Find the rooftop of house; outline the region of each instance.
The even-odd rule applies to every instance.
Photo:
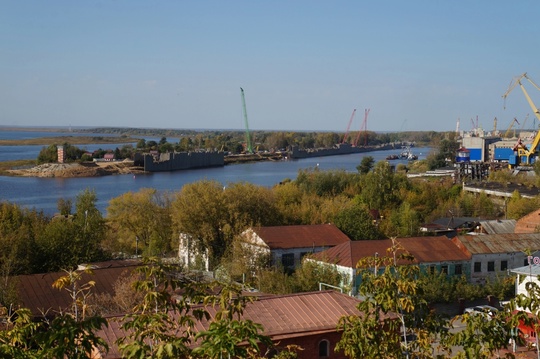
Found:
[[[532,264],[532,265],[525,266],[517,268],[511,269],[511,273],[512,272],[517,274],[534,276],[536,277],[540,275],[540,265],[536,265]]]
[[[322,224],[318,225],[304,225],[282,226],[260,227],[254,227],[245,231],[243,235],[247,235],[250,231],[257,236],[271,249],[283,249],[334,246],[351,241],[350,239],[333,224]]]
[[[53,288],[53,283],[62,277],[67,275],[66,271],[40,274],[22,275],[16,277],[20,305],[31,310],[34,316],[41,316],[47,313],[47,316],[53,316],[59,312],[64,311],[72,305],[72,299],[67,291]],[[106,262],[92,263],[91,268],[93,274],[83,273],[80,283],[85,283],[91,280],[96,282],[92,291],[97,294],[102,293],[114,293],[114,286],[117,280],[123,275],[128,273],[141,264],[140,260],[115,260]]]
[[[360,300],[353,297],[333,291],[320,291],[285,295],[262,296],[253,302],[247,304],[241,319],[249,320],[262,325],[264,329],[263,334],[270,337],[274,342],[286,338],[291,338],[322,333],[335,332],[339,319],[344,316],[361,314],[356,307]],[[108,319],[109,325],[101,330],[98,335],[106,340],[109,346],[109,353],[102,358],[110,359],[122,357],[115,342],[126,334],[121,328],[122,323],[116,316]],[[195,328],[196,332],[206,330],[209,325],[209,321],[197,321]],[[211,306],[206,308],[211,318],[215,318],[217,310]]]
[[[482,235],[462,235],[454,237],[452,240],[458,247],[464,251],[473,255],[476,254],[486,254],[509,253],[523,252],[528,249],[529,250],[536,251],[540,250],[540,233],[526,233],[524,234],[510,233],[504,234]]]
[[[405,251],[413,256],[416,263],[427,263],[451,261],[466,261],[471,257],[459,249],[452,241],[445,237],[436,237],[422,237],[400,238],[396,241],[402,246]],[[382,256],[387,255],[388,250],[392,247],[392,240],[388,239],[382,240],[370,240],[352,241],[334,247],[322,252],[314,254],[313,258],[319,260],[351,268],[355,268],[358,261],[364,257]]]
[[[444,218],[440,218],[432,222],[439,225],[444,226],[449,229],[470,228],[480,221],[480,219],[476,217],[446,217]]]
[[[479,221],[480,229],[487,234],[497,234],[514,233],[516,225],[516,220],[512,219],[506,219],[502,220],[499,219],[495,220],[485,220]]]
[[[519,219],[516,223],[514,233],[535,233],[540,225],[540,208],[530,213]]]

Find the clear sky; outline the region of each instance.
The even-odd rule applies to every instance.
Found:
[[[504,107],[503,95],[514,77],[526,72],[533,81],[540,84],[540,27],[537,20],[540,9],[539,0],[398,0],[324,0],[190,0],[161,1],[139,0],[0,0],[0,126],[96,126],[207,129],[244,129],[240,86],[245,90],[249,128],[254,130],[345,131],[353,110],[358,109],[350,130],[362,129],[365,109],[370,109],[366,128],[371,131],[402,131],[419,130],[454,131],[460,118],[460,129],[469,130],[478,116],[478,125],[490,131],[497,116],[497,129],[505,131],[514,117],[522,121],[529,114],[528,125],[533,126],[534,115],[519,87],[511,92]],[[523,83],[531,98],[540,106],[540,90]]]

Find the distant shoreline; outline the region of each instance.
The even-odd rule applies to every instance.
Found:
[[[120,136],[111,137],[107,136],[67,136],[43,137],[26,139],[6,140],[0,140],[0,146],[16,146],[39,145],[43,145],[62,144],[67,143],[75,145],[88,144],[106,144],[129,143],[136,143],[139,139],[130,137]]]

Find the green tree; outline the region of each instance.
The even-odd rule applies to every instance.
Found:
[[[371,156],[364,156],[362,159],[361,163],[356,168],[360,174],[367,174],[373,167],[375,162],[373,157]]]
[[[223,198],[227,207],[227,216],[226,221],[233,230],[235,234],[239,233],[248,227],[256,225],[269,226],[281,224],[281,219],[272,190],[246,182],[237,182],[228,184],[223,192]]]
[[[294,293],[301,292],[316,291],[320,290],[320,284],[322,283],[336,287],[342,287],[347,293],[350,288],[343,288],[343,285],[347,282],[347,278],[338,271],[335,265],[325,264],[320,264],[307,258],[303,259],[300,267],[296,269],[292,276],[293,291]]]
[[[226,220],[228,216],[227,211],[227,206],[224,199],[224,187],[219,182],[215,181],[204,180],[198,182],[186,185],[180,191],[175,194],[171,204],[172,214],[172,219],[175,229],[178,234],[185,234],[190,236],[196,241],[199,248],[199,252],[203,253],[207,250],[209,255],[210,265],[213,268],[218,265],[229,244],[232,239],[231,235],[233,231],[223,229],[229,229],[230,227]]]
[[[72,207],[72,202],[70,199],[60,198],[57,202],[57,208],[59,211],[60,215],[64,216],[68,217],[67,216],[71,215]]]
[[[4,328],[0,332],[0,357],[5,358],[36,359],[41,357],[41,349],[36,341],[36,335],[43,330],[43,323],[34,321],[31,311],[26,308],[21,308],[7,316]]]
[[[466,313],[452,319],[451,324],[455,323],[458,319],[465,324],[464,328],[454,333],[448,333],[442,336],[441,343],[447,348],[458,346],[460,350],[454,358],[461,358],[466,359],[471,358],[486,359],[495,357],[501,357],[500,349],[507,349],[509,341],[513,338],[511,329],[517,327],[517,321],[511,318],[506,311],[500,311],[493,315],[489,313]],[[508,357],[514,357],[511,353]]]
[[[145,149],[146,147],[146,140],[141,138],[142,139],[139,139],[136,145],[136,148],[139,149]]]
[[[0,252],[0,258],[6,257],[9,258],[12,252],[16,261],[13,265],[11,274],[27,274],[31,258],[34,253],[34,245],[37,233],[41,233],[49,220],[42,213],[22,208],[15,204],[11,204],[6,202],[0,202],[0,245],[4,248]]]
[[[48,163],[53,163],[58,161],[58,154],[57,145],[53,144],[47,147],[43,147],[38,155],[37,159],[37,163],[39,164]]]
[[[335,196],[341,194],[355,194],[359,192],[359,175],[348,173],[344,170],[326,171],[321,171],[317,168],[313,169],[303,170],[299,171],[295,184],[302,190],[307,193],[317,194],[319,196]]]
[[[401,204],[397,210],[391,212],[390,216],[383,223],[383,230],[388,236],[401,237],[412,237],[418,235],[421,219],[418,213],[411,208],[410,204],[405,202]]]
[[[47,224],[43,231],[36,235],[36,248],[35,255],[33,259],[34,271],[38,273],[43,273],[60,270],[63,268],[72,268],[78,265],[78,247],[75,239],[79,235],[78,228],[74,223],[72,218],[56,217]]]
[[[105,259],[106,256],[102,249],[102,244],[106,237],[106,228],[105,221],[101,213],[97,207],[97,196],[95,190],[86,189],[77,195],[75,206],[76,210],[73,221],[75,226],[78,228],[77,235],[74,239],[78,248],[77,253],[78,263],[86,263],[93,262]]]
[[[63,145],[64,151],[65,156],[67,161],[75,161],[81,159],[82,155],[86,152],[85,151],[79,148],[68,143],[64,143]]]
[[[362,185],[361,198],[362,202],[367,205],[369,209],[374,209],[383,210],[390,207],[396,207],[401,203],[400,194],[401,188],[406,188],[408,184],[406,177],[400,174],[395,174],[387,161],[379,161],[374,167],[373,171],[361,177],[361,187]]]
[[[107,222],[109,226],[107,245],[110,251],[119,251],[132,254],[159,255],[169,253],[173,245],[173,235],[169,199],[154,189],[144,188],[136,192],[127,192],[122,195],[111,200],[107,209]]]
[[[333,221],[336,226],[352,240],[379,239],[381,236],[376,225],[375,225],[374,220],[369,211],[364,205],[356,202],[357,203],[352,203],[336,214]]]
[[[431,171],[437,168],[444,167],[447,165],[447,162],[454,163],[456,155],[459,148],[459,142],[455,138],[455,134],[448,134],[448,137],[441,140],[438,144],[437,148],[430,153],[427,157],[428,166]]]
[[[528,198],[523,198],[517,190],[512,193],[512,195],[506,205],[506,217],[510,219],[518,219],[530,213],[539,208],[539,198],[532,199]]]
[[[133,312],[124,317],[122,328],[128,334],[117,341],[124,358],[150,358],[163,359],[189,357],[191,351],[190,344],[193,339],[193,328],[196,320],[208,317],[204,309],[192,309],[192,303],[198,303],[204,300],[206,294],[200,286],[193,282],[186,280],[181,280],[171,274],[178,270],[163,263],[156,258],[145,258],[143,267],[138,267],[137,272],[142,276],[135,284],[135,289],[143,294],[143,299]],[[177,290],[181,290],[183,294],[180,300],[173,297],[173,293]]]
[[[293,284],[290,276],[282,268],[274,267],[268,267],[270,268],[262,269],[256,273],[256,287],[259,291],[264,293],[281,294],[288,294],[293,292]]]
[[[11,304],[17,303],[17,289],[15,275],[28,274],[33,272],[33,264],[35,260],[36,240],[37,234],[42,232],[48,220],[41,212],[21,208],[17,205],[6,202],[0,202],[0,245],[3,249],[0,252],[0,305],[9,308]]]

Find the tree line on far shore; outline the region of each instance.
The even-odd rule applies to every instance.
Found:
[[[186,152],[199,150],[212,151],[221,151],[232,154],[240,154],[246,151],[245,133],[238,131],[175,131],[171,130],[163,131],[154,130],[149,132],[139,129],[117,129],[93,129],[94,132],[118,134],[122,136],[153,135],[160,137],[160,141],[139,139],[135,145],[127,144],[114,148],[101,148],[91,153],[85,150],[84,146],[78,147],[67,142],[54,144],[42,148],[37,159],[38,164],[57,162],[57,149],[59,145],[63,145],[66,161],[86,161],[103,158],[106,153],[114,153],[116,159],[133,159],[136,152],[143,152],[156,151],[160,153],[171,152]],[[354,143],[359,134],[352,132],[346,135],[335,132],[290,132],[268,131],[254,131],[252,135],[254,145],[252,150],[262,152],[273,152],[286,150],[296,145],[299,149],[329,148],[341,143]],[[423,132],[383,133],[367,132],[362,134],[364,141],[358,147],[405,143],[437,148],[441,147],[441,143],[446,143],[448,148],[444,153],[456,150],[458,145],[454,133],[429,131]],[[446,163],[443,158],[430,162],[429,167],[434,168],[442,166]]]

